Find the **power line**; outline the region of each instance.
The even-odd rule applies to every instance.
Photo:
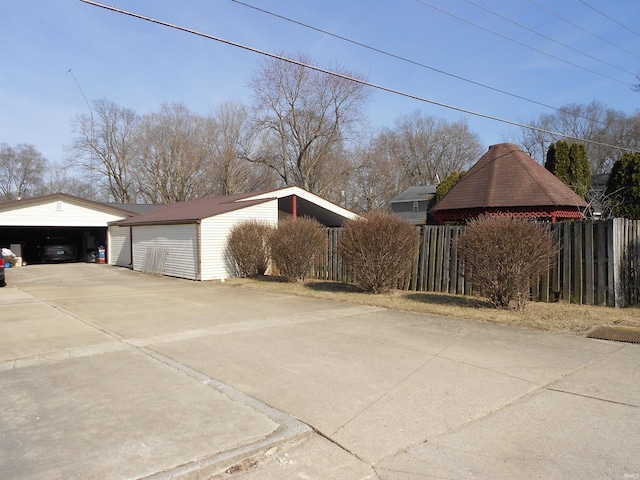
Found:
[[[635,150],[624,147],[604,143],[564,134],[517,122],[469,110],[440,102],[372,83],[368,81],[329,70],[293,59],[261,50],[218,37],[136,13],[120,9],[116,7],[107,5],[91,0],[80,0],[81,2],[135,18],[212,40],[278,60],[282,61],[338,78],[379,90],[463,113],[474,116],[548,134],[562,138],[570,139],[601,146],[609,147],[630,152],[637,152]]]
[[[92,121],[93,121],[93,111],[89,102],[88,102],[87,98],[78,81],[73,73],[71,68],[69,68],[67,72],[67,73],[71,75],[81,94],[90,112]]]
[[[583,70],[608,79],[621,84],[629,86],[633,86],[631,84],[590,69],[569,61],[548,53],[500,33],[487,28],[463,18],[445,10],[431,4],[430,4],[423,0],[414,0],[425,6],[433,9],[468,24],[502,38],[531,50]]]
[[[235,3],[283,20],[296,24],[301,26],[338,39],[364,48],[386,56],[412,64],[450,77],[506,95],[573,116],[577,118],[582,118],[588,120],[592,119],[538,101],[494,87],[454,74],[430,66],[380,49],[316,27],[252,5],[238,0],[230,0]],[[598,123],[605,126],[605,123],[598,120],[594,120]]]
[[[90,114],[90,140],[93,144],[95,140],[95,126],[94,119],[93,110],[85,94],[73,72],[71,67],[67,72],[71,75],[81,94],[89,110]],[[90,162],[90,166],[89,175],[91,184],[95,183],[95,152],[93,146],[91,149]]]
[[[633,52],[612,42],[607,39],[592,32],[575,23],[538,3],[533,0],[526,0],[530,3],[554,16],[562,20],[568,24],[592,36],[597,39],[610,45],[636,58],[640,59],[640,56]]]
[[[613,22],[617,24],[628,31],[636,35],[636,36],[640,36],[640,33],[639,33],[635,31],[603,12],[594,7],[583,0],[579,0],[581,3],[595,11],[601,15],[607,18]]]
[[[485,11],[532,33],[559,45],[603,64],[609,66],[618,70],[635,76],[635,73],[600,59],[564,43],[556,40],[546,35],[524,25],[503,15],[489,9],[470,0],[464,0],[465,2]]]

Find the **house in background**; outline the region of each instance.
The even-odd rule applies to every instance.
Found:
[[[297,187],[289,187],[270,191],[201,199],[165,205],[148,213],[109,223],[109,233],[111,244],[110,264],[128,267],[140,272],[197,280],[223,279],[235,276],[235,267],[227,254],[227,238],[232,228],[243,221],[256,220],[275,226],[284,219],[305,216],[311,217],[328,227],[340,227],[346,220],[356,218],[356,214]]]
[[[451,189],[433,209],[436,222],[440,224],[450,221],[463,221],[477,217],[482,214],[497,215],[506,215],[543,220],[554,222],[565,219],[582,219],[587,205],[586,201],[574,192],[560,180],[524,152],[516,144],[504,143],[491,146],[488,150],[457,184]]]
[[[390,205],[392,212],[402,217],[410,223],[417,225],[423,225],[427,223],[427,214],[429,207],[429,202],[435,197],[437,185],[427,185],[423,186],[414,186],[409,188],[390,200]]]

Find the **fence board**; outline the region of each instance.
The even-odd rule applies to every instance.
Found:
[[[640,304],[640,222],[635,222],[632,236],[629,242],[630,248],[633,252],[633,256],[630,267],[634,273],[631,283],[630,292],[631,290],[631,304],[636,305]]]
[[[562,298],[568,302],[572,299],[570,295],[572,282],[571,275],[571,254],[572,242],[570,241],[571,237],[571,225],[568,221],[562,224],[562,243],[563,247],[562,268],[562,275],[561,279],[562,291]]]
[[[421,238],[420,229],[416,233],[416,237],[415,250],[416,254],[414,260],[411,275],[411,282],[408,290],[417,291],[418,289],[418,276],[420,261],[419,251],[421,242]]]
[[[449,262],[449,266],[450,276],[448,286],[448,292],[451,294],[457,294],[458,276],[459,278],[458,269],[458,260],[457,249],[454,243],[454,241],[459,234],[459,227],[453,227],[451,230],[451,242]]]
[[[597,269],[597,291],[595,303],[600,306],[607,306],[607,240],[608,222],[598,222],[597,227],[597,244],[596,248],[597,262],[596,271]]]
[[[583,223],[584,227],[584,280],[585,278],[584,287],[585,287],[583,303],[590,305],[594,305],[594,290],[595,286],[594,269],[594,242],[593,221],[586,221]]]
[[[438,233],[437,227],[430,227],[429,230],[429,246],[428,250],[429,254],[428,285],[427,291],[436,291],[435,285],[436,257],[437,231]]]

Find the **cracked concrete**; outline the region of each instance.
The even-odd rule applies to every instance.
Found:
[[[631,478],[640,472],[640,435],[640,347],[475,322],[240,289],[218,284],[149,277],[105,265],[75,265],[30,266],[11,273],[10,286],[0,293],[0,474],[13,478],[68,477],[82,472],[85,478],[153,478],[312,479],[511,478]]]

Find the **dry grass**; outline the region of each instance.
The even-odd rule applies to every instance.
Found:
[[[240,279],[236,278],[227,280],[226,285],[237,288],[247,288],[321,298],[350,303],[423,313],[434,314],[507,325],[511,325],[547,331],[568,333],[582,335],[595,325],[620,325],[640,327],[640,308],[619,308],[588,306],[563,303],[549,303],[529,302],[523,312],[493,308],[489,302],[478,298],[436,293],[395,291],[378,295],[363,293],[357,286],[333,282],[311,280],[304,283],[286,283],[278,277],[262,277],[257,279]]]

